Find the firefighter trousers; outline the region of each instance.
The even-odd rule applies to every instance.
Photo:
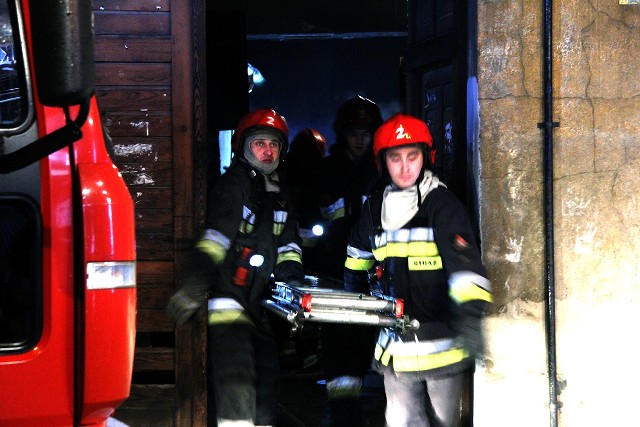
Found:
[[[211,323],[208,328],[209,382],[209,392],[213,392],[215,411],[209,410],[209,426],[224,424],[223,420],[228,421],[245,421],[246,425],[271,426],[276,425],[280,375],[276,346],[267,324],[257,328],[252,322]]]
[[[387,404],[385,416],[387,427],[452,427],[457,426],[460,415],[460,401],[465,383],[464,378],[464,372],[447,377],[430,379],[425,379],[406,377],[399,378],[394,372],[385,372],[384,377],[385,392],[387,399]]]

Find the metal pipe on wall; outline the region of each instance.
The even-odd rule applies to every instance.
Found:
[[[538,125],[544,130],[544,169],[543,174],[544,200],[545,242],[545,325],[547,352],[549,395],[550,427],[558,427],[558,413],[556,357],[556,328],[554,253],[553,191],[553,128],[559,126],[558,122],[553,122],[552,54],[552,0],[543,0],[544,14],[543,43],[543,86],[544,108],[544,122]]]

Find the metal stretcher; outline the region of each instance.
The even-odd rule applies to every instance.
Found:
[[[317,285],[329,283],[314,276],[306,276],[304,282],[310,286],[296,286],[281,282],[276,282],[270,298],[263,300],[263,306],[268,310],[291,324],[293,332],[303,327],[304,322],[318,322],[348,324],[369,325],[395,328],[400,330],[415,329],[419,328],[419,322],[404,315],[404,300],[377,293],[366,294],[346,291],[341,289],[320,287]]]

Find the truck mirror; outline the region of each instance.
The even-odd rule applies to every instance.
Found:
[[[92,22],[92,0],[60,0],[52,1],[30,0],[31,27],[39,30],[32,32],[34,64],[37,83],[37,92],[42,105],[61,107],[79,104],[93,94],[95,82],[94,45]]]

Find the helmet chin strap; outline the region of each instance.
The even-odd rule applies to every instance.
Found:
[[[423,163],[423,166],[419,175],[414,185],[416,186],[417,194],[417,201],[418,207],[420,207],[422,203],[422,195],[420,191],[420,185],[423,179],[425,174],[426,168]]]

